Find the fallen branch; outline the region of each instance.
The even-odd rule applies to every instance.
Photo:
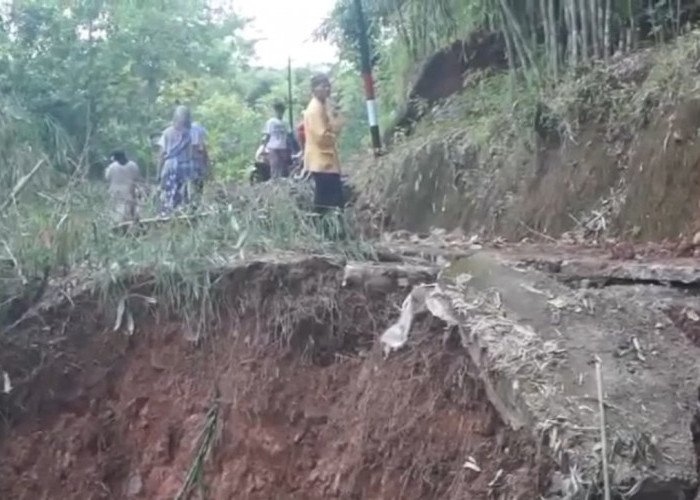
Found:
[[[605,407],[603,386],[602,373],[602,362],[600,358],[596,356],[595,362],[596,368],[597,392],[599,405],[600,423],[601,445],[602,464],[603,470],[604,494],[604,500],[611,500],[610,482],[608,466],[607,451],[607,443],[605,417]]]
[[[442,258],[446,260],[454,260],[471,257],[476,251],[467,247],[459,248],[443,248],[426,244],[398,244],[390,244],[376,245],[375,250],[376,254],[380,262],[403,262],[408,258],[417,258],[421,260],[434,260],[438,258]]]
[[[189,221],[198,219],[221,213],[217,211],[210,211],[197,214],[186,214],[174,216],[162,216],[150,218],[127,221],[116,224],[112,227],[112,231],[122,231],[135,226],[145,226],[163,224],[172,221]]]
[[[2,204],[0,207],[0,211],[4,211],[11,204],[26,186],[32,178],[38,171],[45,162],[45,159],[41,159],[32,169],[32,170],[20,179],[12,190],[7,199]]]
[[[540,232],[532,228],[526,224],[521,220],[518,222],[526,229],[530,232],[540,237],[556,243],[558,242],[556,239],[550,236]]]

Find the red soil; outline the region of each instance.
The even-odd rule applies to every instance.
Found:
[[[185,479],[207,413],[218,392],[219,408],[215,438],[204,466],[203,486],[209,499],[434,499],[539,498],[546,471],[528,437],[507,429],[490,406],[465,352],[460,347],[443,345],[442,325],[426,320],[416,326],[414,345],[383,360],[379,347],[348,339],[322,362],[310,352],[254,340],[260,319],[247,312],[245,322],[224,322],[196,348],[184,340],[182,322],[137,318],[137,332],[131,339],[111,331],[109,317],[82,321],[88,332],[74,333],[64,345],[50,354],[51,361],[38,368],[30,391],[17,388],[15,405],[23,409],[0,438],[0,498],[18,500],[52,499],[71,500],[140,498],[155,500],[174,500]],[[356,306],[348,325],[371,341],[377,328],[367,310]],[[463,466],[472,456],[481,473]],[[304,335],[321,336],[310,323]],[[343,305],[347,314],[351,303],[346,296]],[[0,358],[7,365],[7,349]]]

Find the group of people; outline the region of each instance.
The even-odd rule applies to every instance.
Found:
[[[304,113],[299,141],[303,149],[304,170],[309,172],[315,184],[314,204],[316,212],[321,214],[342,209],[344,204],[337,145],[337,138],[342,126],[342,121],[330,99],[331,85],[327,74],[317,74],[311,80],[312,97]],[[183,204],[193,203],[201,196],[205,181],[210,173],[206,130],[200,124],[193,122],[188,108],[180,105],[175,110],[172,123],[162,134],[159,141],[159,175],[161,195],[161,215],[168,215]],[[115,151],[111,156],[111,162],[105,173],[116,218],[121,221],[134,220],[137,216],[138,203],[139,167],[122,151]],[[290,133],[283,119],[285,108],[284,104],[278,103],[274,106],[275,116],[266,123],[261,147],[266,151],[272,178],[288,176],[291,163],[292,145],[290,141]]]
[[[192,121],[189,109],[181,105],[176,107],[171,125],[165,129],[158,142],[159,151],[160,213],[164,216],[168,215],[183,204],[194,203],[202,194],[205,180],[210,174],[206,129],[198,123]],[[112,200],[112,211],[114,219],[118,222],[132,221],[137,218],[140,177],[139,169],[135,162],[129,160],[123,151],[114,151],[110,157],[110,163],[105,172],[105,177],[109,185],[109,193]]]
[[[312,97],[303,114],[303,120],[297,131],[298,141],[303,150],[303,169],[310,174],[315,184],[315,205],[317,213],[325,213],[333,209],[341,209],[344,203],[339,161],[337,149],[337,139],[342,127],[342,121],[336,108],[330,99],[331,85],[328,76],[324,74],[317,74],[311,80]],[[293,151],[293,136],[284,122],[285,105],[281,103],[276,103],[273,107],[275,114],[265,125],[262,143],[256,156],[266,155],[271,178],[288,177],[291,163],[291,155]]]

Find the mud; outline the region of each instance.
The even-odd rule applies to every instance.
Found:
[[[321,259],[296,258],[285,261],[259,261],[216,271],[208,277],[209,293],[191,311],[186,301],[168,299],[147,275],[120,283],[130,299],[105,301],[87,287],[63,301],[60,293],[49,293],[45,305],[1,339],[0,367],[12,379],[12,392],[0,396],[5,425],[0,441],[0,498],[27,499],[189,498],[178,495],[193,464],[202,430],[212,430],[212,439],[193,493],[203,488],[210,498],[272,499],[297,498],[437,499],[536,498],[547,488],[549,463],[528,433],[510,430],[488,401],[476,370],[461,345],[443,341],[444,324],[422,317],[408,348],[384,360],[375,340],[412,284],[435,277],[429,269],[378,267],[346,276],[343,263]],[[114,328],[120,302],[134,320],[134,329]],[[143,297],[159,298],[157,306]],[[376,286],[377,278],[384,276],[383,286]]]
[[[171,276],[127,275],[106,295],[88,284],[47,291],[44,301],[9,329],[0,340],[0,369],[12,384],[0,397],[4,425],[0,439],[0,498],[121,499],[235,498],[462,499],[602,498],[600,436],[595,360],[601,360],[609,464],[614,496],[635,499],[692,499],[698,490],[697,445],[700,440],[698,337],[700,318],[695,271],[687,259],[665,259],[640,251],[634,260],[617,260],[600,249],[534,246],[483,250],[471,239],[436,234],[385,242],[391,262],[365,263],[297,256],[263,259],[213,270],[194,282]],[[376,339],[397,316],[400,303],[414,286],[438,281],[459,324],[450,326],[424,313],[416,319],[407,346],[386,356]],[[426,254],[426,244],[443,239],[432,256]]]

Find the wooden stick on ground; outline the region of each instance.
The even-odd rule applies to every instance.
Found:
[[[556,239],[548,235],[534,229],[521,220],[518,222],[527,230],[533,234],[549,241],[557,243]]]
[[[41,159],[32,169],[30,172],[21,178],[19,180],[15,186],[6,200],[2,204],[0,207],[0,211],[4,211],[16,198],[26,186],[32,178],[38,171],[45,162],[45,159]]]
[[[163,216],[122,222],[114,225],[111,230],[115,231],[127,229],[133,226],[144,226],[155,225],[169,222],[174,220],[183,221],[196,220],[220,213],[215,211],[209,211],[195,214],[187,214],[168,216]]]
[[[611,500],[610,482],[608,466],[607,451],[606,422],[605,424],[605,408],[602,373],[602,361],[597,355],[595,361],[596,369],[597,391],[599,405],[601,444],[601,449],[603,473],[604,491],[604,500]]]

